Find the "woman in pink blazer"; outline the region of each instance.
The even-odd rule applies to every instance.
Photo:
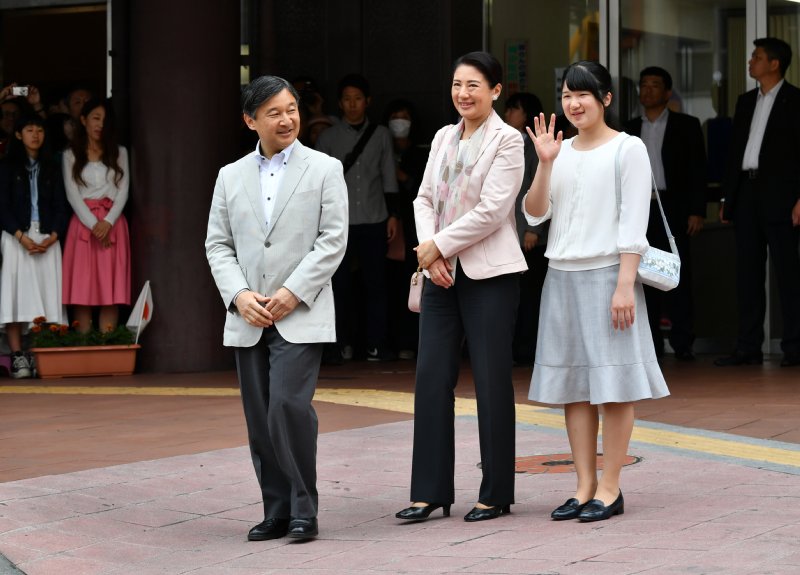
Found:
[[[411,488],[412,505],[396,514],[399,519],[422,520],[440,507],[447,516],[454,498],[454,393],[460,368],[462,343],[466,338],[476,390],[483,478],[475,507],[463,518],[467,521],[489,520],[508,512],[514,500],[515,418],[511,347],[519,295],[518,274],[527,268],[516,234],[514,205],[524,172],[524,145],[518,131],[504,123],[491,107],[501,92],[502,68],[496,59],[486,52],[473,52],[460,57],[454,65],[451,93],[454,106],[461,117],[459,124],[446,126],[435,135],[419,194],[414,204],[417,231],[420,244],[417,248],[418,263],[428,278],[423,291],[415,397],[415,425]]]

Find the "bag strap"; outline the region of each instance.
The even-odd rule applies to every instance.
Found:
[[[365,148],[369,140],[378,127],[378,124],[370,123],[353,148],[345,157],[343,164],[343,172],[347,173],[349,169],[353,166]]]
[[[652,189],[656,196],[657,201],[664,226],[670,246],[671,252],[679,256],[677,246],[667,220],[660,198],[653,174],[651,169],[651,177]],[[620,157],[621,149],[624,143],[631,136],[627,135],[617,148],[615,159],[615,188],[618,214],[621,212],[621,190]]]

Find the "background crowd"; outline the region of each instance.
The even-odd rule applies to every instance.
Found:
[[[12,85],[0,91],[2,111],[2,163],[0,167],[0,220],[2,227],[0,282],[0,324],[4,325],[11,356],[10,375],[15,378],[27,378],[35,375],[35,364],[23,338],[35,319],[42,318],[55,329],[68,325],[68,316],[72,316],[72,329],[85,334],[93,329],[105,332],[114,331],[119,323],[119,305],[130,305],[130,242],[124,210],[128,195],[129,171],[126,149],[116,143],[113,127],[113,113],[107,101],[96,98],[85,88],[75,88],[53,107],[46,110],[37,87]]]
[[[127,150],[115,142],[111,107],[85,87],[77,85],[52,102],[45,102],[36,87],[11,84],[0,90],[0,218],[3,227],[0,312],[16,378],[34,374],[33,360],[24,350],[29,322],[40,315],[60,324],[75,320],[77,330],[114,327],[118,322],[119,306],[130,304],[130,243],[124,211],[128,196],[130,170]],[[418,118],[414,103],[398,97],[381,110],[372,110],[370,81],[354,73],[339,80],[336,106],[326,104],[313,77],[297,76],[292,83],[300,95],[302,143],[342,160],[350,199],[350,231],[346,257],[333,279],[337,315],[337,342],[326,347],[323,361],[336,364],[352,359],[378,361],[415,358],[418,350],[418,316],[406,310],[408,276],[416,269],[417,230],[413,210],[431,144],[417,138]],[[733,354],[716,362],[719,366],[763,362],[764,264],[768,247],[773,252],[783,313],[783,366],[800,365],[797,310],[800,270],[797,260],[797,222],[793,222],[797,181],[792,116],[787,110],[797,90],[782,79],[791,61],[791,49],[779,40],[761,39],[749,63],[751,77],[773,90],[763,99],[776,102],[770,114],[751,91],[734,118],[735,147],[728,161],[724,191],[736,199],[751,201],[747,221],[729,203],[723,216],[736,223],[739,311],[743,324]],[[638,83],[642,115],[619,127],[644,140],[661,197],[683,260],[681,285],[667,294],[645,287],[650,328],[658,358],[666,353],[662,329],[667,326],[670,347],[679,361],[694,361],[694,341],[690,238],[702,232],[706,209],[706,146],[699,120],[679,111],[680,102],[673,97],[672,78],[666,69],[653,66],[643,69]],[[536,172],[537,158],[526,129],[544,108],[536,94],[504,93],[498,105],[507,124],[521,133],[524,143],[524,173],[515,209],[518,239],[529,270],[519,275],[521,294],[512,349],[515,364],[532,365],[535,359],[540,296],[547,268],[548,222],[533,228],[527,224],[520,206]],[[767,189],[782,188],[787,209],[777,215],[757,197]],[[666,239],[653,201],[647,238],[651,245],[662,247]],[[576,132],[561,114],[556,125],[568,137]],[[750,130],[756,108],[758,134],[755,141]],[[742,157],[753,166],[766,161],[767,168],[743,168]],[[769,153],[754,147],[763,141]],[[783,127],[791,133],[776,135]]]

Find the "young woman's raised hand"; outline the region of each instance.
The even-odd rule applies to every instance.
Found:
[[[540,163],[549,163],[555,160],[560,151],[563,135],[561,131],[555,134],[555,122],[556,118],[555,114],[551,114],[549,125],[546,124],[544,113],[540,113],[538,117],[534,117],[534,128],[533,132],[528,126],[526,129],[534,145]]]

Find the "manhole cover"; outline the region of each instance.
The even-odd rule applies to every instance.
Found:
[[[532,474],[547,473],[566,473],[575,471],[571,453],[563,453],[561,454],[553,454],[517,457],[515,467],[517,473],[528,473]],[[632,465],[641,461],[641,457],[629,455],[625,458],[624,466]],[[602,454],[597,454],[597,469],[602,470]]]

